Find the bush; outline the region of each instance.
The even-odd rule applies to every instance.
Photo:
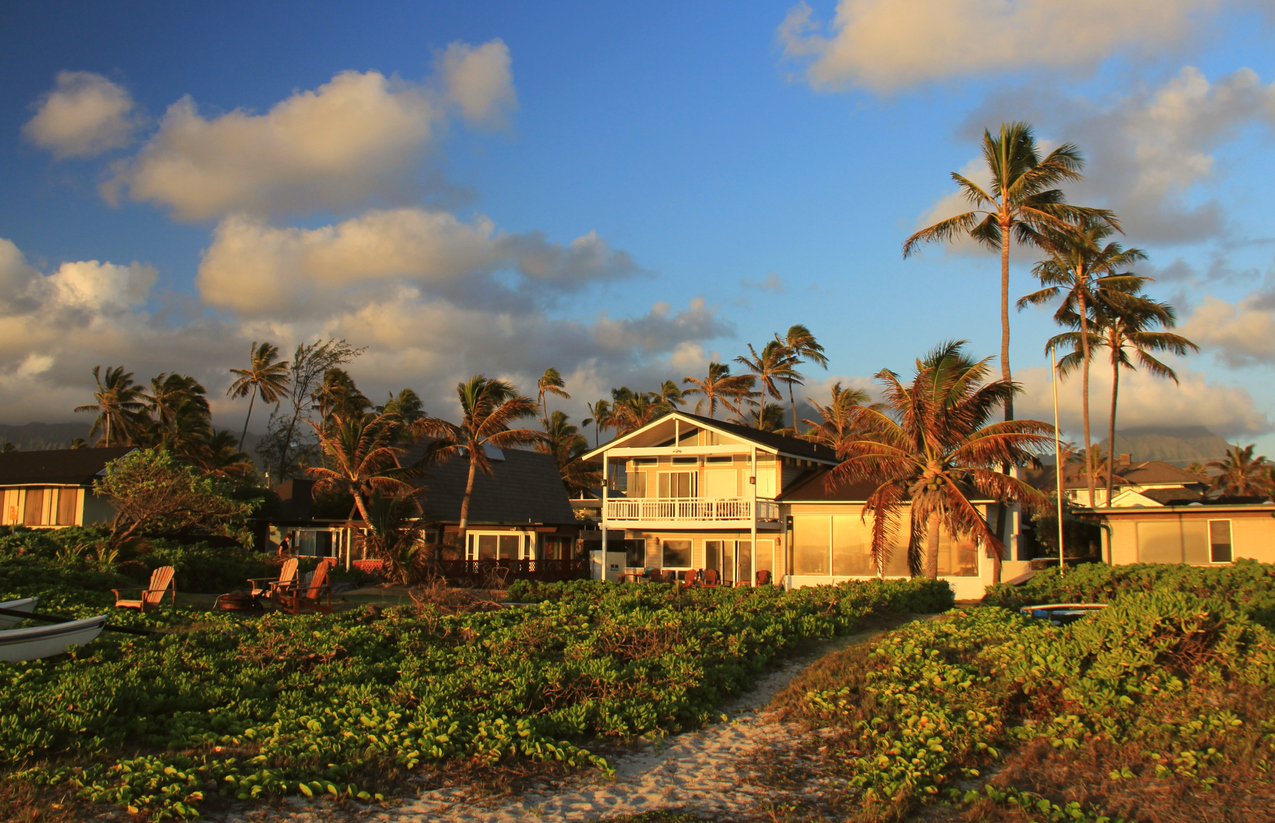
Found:
[[[983,603],[1013,609],[1028,605],[1056,602],[1111,602],[1126,593],[1158,591],[1178,591],[1227,604],[1269,628],[1275,629],[1275,565],[1262,563],[1249,559],[1240,559],[1231,564],[1214,566],[1191,566],[1176,564],[1140,564],[1114,567],[1101,564],[1088,564],[1067,570],[1064,576],[1055,569],[1039,572],[1024,584],[1014,586],[1005,584],[989,587]]]

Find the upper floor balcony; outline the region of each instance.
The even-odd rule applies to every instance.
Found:
[[[607,500],[605,518],[609,526],[640,528],[696,527],[707,528],[730,526],[750,526],[753,522],[769,524],[779,522],[779,504],[773,499],[757,499],[755,511],[752,498],[735,498],[615,499]]]

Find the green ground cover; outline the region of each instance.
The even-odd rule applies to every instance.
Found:
[[[819,731],[809,746],[824,773],[842,787],[833,803],[846,820],[1109,821],[1256,821],[1272,819],[1275,807],[1275,640],[1270,632],[1228,604],[1226,590],[1214,590],[1209,600],[1181,589],[1181,572],[1144,570],[1132,578],[1159,577],[1152,590],[1113,595],[1106,611],[1064,628],[995,607],[976,607],[907,627],[813,666],[779,698],[788,715]],[[1245,589],[1258,573],[1269,581],[1269,569],[1238,568],[1232,577]],[[791,774],[794,786],[812,776]]]
[[[148,638],[104,634],[91,644],[62,657],[0,666],[0,796],[36,809],[55,798],[123,807],[144,818],[191,817],[223,801],[323,793],[369,801],[395,776],[441,763],[500,764],[556,762],[568,767],[607,767],[585,748],[594,738],[664,734],[703,723],[725,697],[740,690],[762,669],[809,639],[850,632],[865,617],[882,610],[917,611],[950,608],[952,595],[946,584],[867,582],[786,593],[776,588],[681,591],[677,586],[577,583],[535,587],[533,605],[452,614],[436,605],[386,609],[366,608],[333,615],[129,615],[124,620],[167,628],[169,634]],[[44,574],[61,567],[66,574],[44,580],[64,611],[91,611],[102,604],[89,569],[45,560]],[[34,566],[12,587],[0,577],[0,599],[35,592]]]

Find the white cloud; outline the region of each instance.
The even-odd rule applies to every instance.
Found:
[[[1275,362],[1275,314],[1272,310],[1271,294],[1254,293],[1234,304],[1210,295],[1204,297],[1201,303],[1182,324],[1178,331],[1204,349],[1213,351],[1226,364],[1237,367],[1249,365],[1270,365]]]
[[[510,53],[505,43],[498,39],[476,47],[461,43],[452,43],[438,57],[436,70],[440,77],[447,99],[459,107],[465,120],[473,125],[488,126],[505,126],[507,112],[517,108],[517,99],[512,80]]]
[[[55,157],[91,156],[130,145],[142,120],[129,93],[122,87],[95,73],[63,71],[57,74],[55,88],[39,102],[35,116],[22,127],[24,137],[39,147],[52,151]]]
[[[377,300],[401,284],[459,303],[482,306],[549,304],[560,295],[594,283],[629,277],[641,271],[625,252],[616,250],[592,232],[563,245],[550,242],[539,233],[501,235],[484,216],[465,223],[449,213],[416,208],[376,210],[337,224],[311,229],[275,227],[255,218],[231,217],[220,223],[200,266],[197,283],[205,302],[250,318],[285,313],[317,316],[355,300]],[[512,285],[494,275],[507,272],[514,281]]]
[[[805,1],[792,8],[776,33],[786,56],[805,63],[805,79],[815,88],[832,90],[857,86],[881,93],[936,80],[1027,68],[1066,69],[1093,67],[1116,53],[1148,51],[1177,43],[1198,30],[1200,21],[1215,9],[1217,0],[1126,0],[1116,3],[1099,0],[1074,0],[1065,4],[1049,0],[920,0],[911,3],[888,0],[840,0],[826,35]]]
[[[1200,372],[1177,367],[1180,384],[1152,376],[1143,371],[1122,371],[1119,386],[1117,429],[1147,426],[1179,426],[1201,425],[1224,437],[1259,434],[1271,431],[1271,422],[1244,387],[1217,382]],[[1051,422],[1053,418],[1050,376],[1048,366],[1015,370],[1014,379],[1023,385],[1024,391],[1015,402],[1016,417]],[[1109,365],[1092,369],[1090,405],[1091,432],[1096,440],[1104,436],[1108,423],[1111,383]],[[1082,431],[1080,378],[1078,373],[1059,383],[1060,418],[1063,429],[1074,434]]]
[[[381,201],[413,200],[427,188],[420,164],[448,123],[448,109],[458,110],[467,123],[486,126],[500,125],[516,104],[508,48],[497,40],[475,47],[455,42],[437,57],[437,74],[419,86],[376,72],[343,71],[315,90],[298,91],[262,115],[241,109],[209,118],[188,95],[169,107],[155,133],[135,158],[117,165],[101,192],[112,203],[122,195],[166,207],[179,220],[201,220],[241,212],[257,214],[304,213]]]

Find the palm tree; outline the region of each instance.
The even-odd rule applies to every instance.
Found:
[[[801,324],[793,324],[782,341],[777,335],[776,339],[786,348],[794,362],[812,362],[826,369],[828,361],[823,348],[807,327]],[[787,384],[792,414],[792,428],[797,429],[797,416],[793,391],[793,384],[801,382],[801,375],[794,371],[784,379]]]
[[[97,383],[98,390],[95,394],[96,403],[76,407],[74,412],[96,412],[98,416],[94,421],[89,433],[90,438],[101,432],[104,436],[102,443],[108,447],[121,441],[127,443],[131,441],[134,432],[143,420],[144,407],[142,388],[133,381],[133,373],[124,371],[124,366],[108,367],[103,381],[100,365],[93,368],[92,373]]]
[[[1206,466],[1216,472],[1209,480],[1211,487],[1226,496],[1238,496],[1251,497],[1267,495],[1272,491],[1272,465],[1265,456],[1254,456],[1255,444],[1251,444],[1243,448],[1237,443],[1233,449],[1228,449],[1226,457],[1223,461],[1210,461]]]
[[[231,479],[246,479],[255,472],[255,466],[250,456],[237,448],[233,432],[224,430],[214,432],[210,437],[195,444],[191,454],[191,459],[207,476]]]
[[[242,451],[248,426],[256,396],[260,395],[264,402],[278,404],[287,394],[290,382],[288,361],[278,361],[278,348],[265,340],[259,344],[255,340],[250,347],[250,366],[246,369],[230,369],[231,373],[238,376],[226,393],[234,399],[250,394],[250,405],[238,447]]]
[[[162,373],[150,381],[150,393],[140,395],[145,399],[146,409],[153,419],[149,441],[149,445],[166,449],[183,458],[191,458],[199,443],[213,437],[210,411],[205,389],[194,377],[175,373]]]
[[[1089,348],[1106,347],[1111,360],[1113,385],[1109,420],[1108,449],[1112,454],[1116,453],[1115,435],[1120,371],[1121,367],[1133,370],[1135,362],[1153,375],[1178,381],[1174,370],[1153,356],[1150,352],[1168,352],[1184,356],[1190,351],[1198,351],[1198,347],[1185,337],[1166,331],[1153,331],[1155,326],[1173,328],[1177,315],[1171,305],[1153,300],[1139,292],[1123,292],[1117,289],[1104,289],[1096,292],[1090,318],[1096,330],[1089,335]],[[1058,363],[1060,374],[1065,374],[1080,364],[1082,356],[1081,334],[1078,330],[1057,335],[1048,342],[1046,351],[1063,346],[1073,350]],[[1073,313],[1061,313],[1060,322],[1074,329],[1080,329],[1080,318]],[[1108,472],[1106,501],[1110,501],[1114,488],[1114,478]]]
[[[595,429],[595,449],[600,445],[600,431],[613,427],[613,413],[610,404],[604,399],[600,399],[592,404],[585,404],[592,417],[582,420],[582,425],[586,426],[593,425]]]
[[[613,421],[617,435],[627,434],[671,412],[671,406],[664,401],[659,392],[632,392],[621,386],[626,394],[621,394],[612,407]]]
[[[915,380],[907,386],[889,369],[875,375],[884,387],[884,409],[858,405],[852,409],[851,424],[866,433],[840,446],[842,462],[828,475],[827,485],[867,481],[876,485],[865,504],[864,515],[873,514],[872,557],[878,568],[884,570],[904,507],[909,507],[909,565],[915,575],[923,567],[926,577],[936,578],[940,529],[953,536],[971,536],[990,550],[994,559],[994,580],[1000,581],[1002,542],[972,501],[979,498],[1038,507],[1048,505],[1040,493],[1017,478],[999,472],[1000,466],[1036,463],[1034,455],[1052,444],[1052,425],[1030,420],[988,423],[997,410],[1018,387],[1005,380],[987,382],[992,357],[974,362],[963,350],[964,341],[945,343],[917,362]]]
[[[1000,250],[1001,259],[1001,378],[1007,383],[1012,380],[1009,351],[1009,255],[1012,238],[1025,245],[1038,245],[1041,232],[1049,228],[1060,229],[1068,219],[1074,223],[1085,218],[1104,221],[1118,229],[1118,221],[1110,211],[1065,205],[1063,192],[1055,187],[1061,183],[1081,180],[1082,155],[1073,143],[1062,144],[1041,160],[1031,126],[1022,122],[1003,123],[997,136],[986,130],[981,150],[991,176],[990,192],[955,171],[950,175],[974,210],[946,219],[913,234],[903,245],[904,259],[916,252],[922,243],[937,241],[948,242],[967,235],[988,248]],[[1013,420],[1013,391],[1004,397],[1006,420]]]
[[[536,444],[536,450],[554,456],[564,485],[569,495],[601,485],[601,473],[581,459],[589,450],[587,440],[569,420],[568,416],[560,410],[555,410],[547,421],[546,432],[543,440]]]
[[[543,433],[528,429],[509,429],[510,424],[521,419],[535,416],[537,405],[534,399],[522,395],[508,382],[476,375],[456,386],[463,419],[459,425],[437,418],[423,418],[413,426],[413,434],[437,438],[427,447],[425,460],[441,461],[464,455],[469,459],[469,471],[461,508],[459,529],[460,545],[465,546],[469,509],[477,470],[492,476],[491,463],[486,450],[488,446],[502,449],[538,443],[544,438]]]
[[[772,405],[765,407],[756,407],[746,424],[751,427],[763,431],[779,433],[785,433],[789,432],[785,425],[785,415],[781,405]]]
[[[800,384],[800,375],[796,374],[792,355],[785,345],[776,339],[767,343],[759,355],[752,345],[748,344],[750,356],[738,356],[735,361],[744,366],[756,379],[759,386],[759,410],[755,418],[759,421],[766,421],[765,402],[768,392],[774,399],[782,400],[782,395],[777,388],[776,381],[785,381],[794,380]]]
[[[306,469],[307,474],[316,480],[316,489],[327,491],[348,491],[352,496],[356,507],[364,523],[371,523],[367,502],[375,492],[396,497],[404,497],[415,493],[415,488],[403,479],[411,473],[399,463],[399,451],[393,447],[393,427],[384,415],[368,414],[346,417],[338,412],[321,422],[307,421],[316,433],[328,467],[311,467]]]
[[[684,390],[683,395],[703,395],[696,403],[694,410],[699,415],[703,406],[707,404],[710,418],[715,418],[715,413],[719,400],[729,406],[726,397],[737,396],[740,391],[752,387],[744,384],[750,382],[748,377],[730,374],[730,365],[710,361],[706,378],[700,379],[689,376],[685,377],[683,383],[692,387]]]
[[[830,403],[824,406],[815,401],[808,399],[822,418],[822,421],[802,420],[811,427],[805,434],[798,435],[803,439],[822,444],[838,452],[844,444],[859,439],[863,433],[857,425],[855,409],[868,404],[870,397],[866,391],[853,388],[844,388],[839,381],[832,387]],[[876,408],[881,408],[880,404],[876,404]]]
[[[390,394],[385,404],[377,409],[379,413],[396,417],[404,426],[409,425],[427,416],[421,399],[417,393],[410,388],[404,388],[396,395]]]
[[[1147,257],[1141,249],[1125,249],[1118,243],[1101,243],[1115,231],[1103,220],[1084,218],[1059,230],[1046,230],[1041,237],[1041,244],[1052,256],[1036,264],[1033,271],[1044,288],[1021,298],[1016,305],[1020,310],[1028,305],[1040,305],[1061,295],[1063,299],[1055,318],[1061,321],[1071,312],[1079,319],[1082,350],[1082,417],[1085,450],[1091,449],[1089,398],[1089,307],[1094,304],[1099,289],[1137,291],[1146,280],[1120,271]],[[1091,462],[1087,467],[1090,502],[1095,500],[1096,468]]]
[[[340,368],[331,368],[325,372],[321,384],[311,393],[311,400],[323,420],[335,417],[350,419],[360,417],[373,407],[373,403],[358,389],[353,380],[345,370]],[[386,420],[387,424],[394,421]]]
[[[659,401],[664,403],[672,409],[679,407],[684,401],[684,391],[680,389],[675,380],[665,380],[661,385],[657,393]]]
[[[542,410],[541,420],[547,427],[549,417],[547,406],[547,394],[553,394],[566,399],[570,399],[570,395],[565,391],[565,382],[556,368],[548,367],[537,382],[538,390],[538,404]]]

